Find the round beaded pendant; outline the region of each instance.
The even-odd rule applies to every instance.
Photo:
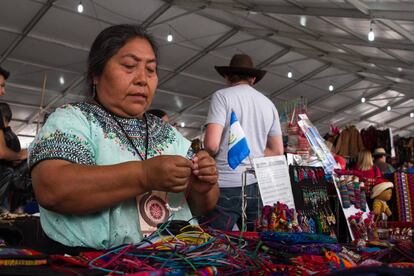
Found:
[[[139,210],[142,217],[149,226],[156,227],[160,223],[164,223],[170,215],[170,211],[166,207],[166,203],[163,199],[156,195],[148,193],[142,197],[139,203]]]

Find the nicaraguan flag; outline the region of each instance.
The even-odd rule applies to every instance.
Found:
[[[228,145],[229,146],[228,153],[228,160],[229,166],[234,170],[245,158],[249,156],[250,152],[245,135],[242,128],[240,124],[237,120],[235,113],[232,110],[230,122],[229,136]]]

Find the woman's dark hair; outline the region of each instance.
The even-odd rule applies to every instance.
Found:
[[[9,104],[8,104],[4,102],[0,102],[0,113],[7,122],[10,122],[12,118],[12,112],[10,108]]]
[[[146,30],[136,25],[122,24],[111,26],[103,30],[96,38],[92,45],[89,53],[87,79],[90,85],[92,92],[93,88],[93,78],[101,75],[109,59],[113,56],[130,40],[134,38],[142,38],[147,40],[150,44],[155,54],[156,58],[158,57],[158,48],[153,37],[146,32]]]
[[[3,76],[5,80],[7,80],[10,74],[9,72],[1,67],[0,68],[0,75],[1,75]]]
[[[159,109],[151,109],[146,112],[154,115],[157,117],[161,118],[166,115],[168,114],[164,111]]]

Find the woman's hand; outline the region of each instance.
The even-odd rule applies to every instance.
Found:
[[[192,163],[190,160],[180,156],[161,155],[147,160],[143,162],[144,180],[145,189],[148,191],[154,190],[170,192],[179,192],[184,191],[189,183],[189,179],[191,175]]]
[[[218,173],[215,160],[205,151],[199,151],[193,159],[192,162],[192,178],[191,185],[189,188],[189,193],[188,202],[192,212],[195,215],[201,215],[213,209],[216,205],[219,196],[218,177]]]
[[[218,179],[218,173],[215,160],[205,151],[199,151],[193,159],[193,167],[192,165],[193,170],[192,172],[194,177],[200,181],[195,181],[194,185],[192,185],[192,189],[200,193],[206,193],[210,191],[217,183]]]
[[[18,154],[18,159],[19,161],[24,160],[28,158],[28,153],[27,149],[22,149]]]

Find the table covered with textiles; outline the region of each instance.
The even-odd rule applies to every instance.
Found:
[[[289,223],[277,216],[277,228],[264,227],[263,219],[256,232],[223,232],[209,228],[203,228],[196,226],[185,226],[178,230],[168,221],[150,236],[136,244],[126,244],[109,250],[82,252],[79,256],[47,255],[28,250],[17,249],[16,246],[4,245],[0,249],[0,275],[115,275],[120,274],[151,275],[261,275],[272,273],[283,275],[308,275],[317,273],[321,275],[349,272],[357,270],[375,271],[389,269],[402,275],[412,275],[414,267],[414,248],[412,240],[400,239],[352,244],[339,244],[334,236],[313,233],[299,232],[290,228]],[[37,245],[32,242],[32,248]],[[291,232],[279,232],[283,230]]]

